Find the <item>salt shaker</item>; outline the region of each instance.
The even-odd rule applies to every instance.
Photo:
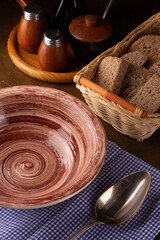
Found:
[[[47,71],[53,71],[57,72],[59,71],[63,71],[67,65],[68,61],[68,54],[66,46],[63,35],[62,34],[59,30],[49,30],[44,34],[43,39],[40,45],[38,53],[38,59],[39,63],[42,68],[43,69]]]
[[[47,28],[47,23],[45,18],[44,17],[43,10],[39,5],[33,4],[29,4],[31,5],[27,5],[23,10],[23,16],[22,16],[18,26],[17,33],[17,39],[18,43],[22,49],[30,53],[37,53],[39,48],[39,46],[42,40],[44,32],[46,32],[48,27]]]

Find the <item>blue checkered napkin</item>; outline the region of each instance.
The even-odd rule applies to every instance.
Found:
[[[81,235],[78,239],[81,240],[140,240],[149,240],[154,238],[160,230],[160,224],[159,220],[160,212],[160,171],[132,155],[124,151],[114,143],[108,141],[108,150],[105,162],[99,174],[89,186],[77,195],[68,200],[53,206],[39,209],[27,210],[20,210],[0,208],[0,240],[60,240],[66,240],[73,232],[77,230],[89,221],[95,217],[94,210],[94,206],[97,199],[107,188],[122,177],[135,171],[146,170],[150,172],[152,176],[152,183],[148,194],[142,206],[136,215],[125,223],[118,226],[96,225]]]

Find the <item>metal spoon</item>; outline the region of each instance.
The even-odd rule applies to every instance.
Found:
[[[151,182],[151,176],[149,172],[142,171],[138,171],[127,176],[121,179],[109,188],[101,195],[97,201],[95,206],[95,210],[96,218],[90,221],[66,240],[74,240],[81,234],[94,225],[99,223],[103,223],[111,225],[115,225],[120,224],[128,220],[139,208],[143,202],[149,189]]]

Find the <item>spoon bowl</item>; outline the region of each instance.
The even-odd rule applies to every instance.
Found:
[[[98,223],[103,223],[111,225],[117,225],[123,223],[133,216],[142,204],[148,192],[151,182],[151,176],[149,172],[143,171],[139,171],[134,173],[133,173],[124,177],[117,182],[106,190],[98,199],[95,206],[95,212],[96,218],[89,222],[70,237],[69,236],[68,240],[73,240],[77,238],[81,234],[92,226]]]

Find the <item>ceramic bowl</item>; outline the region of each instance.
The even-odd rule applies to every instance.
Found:
[[[62,201],[76,194],[91,182],[98,173],[103,163],[106,153],[106,137],[105,132],[101,123],[94,113],[91,111],[87,105],[69,94],[55,89],[36,86],[16,86],[14,87],[0,89],[0,206],[18,208],[34,208],[48,206]]]

